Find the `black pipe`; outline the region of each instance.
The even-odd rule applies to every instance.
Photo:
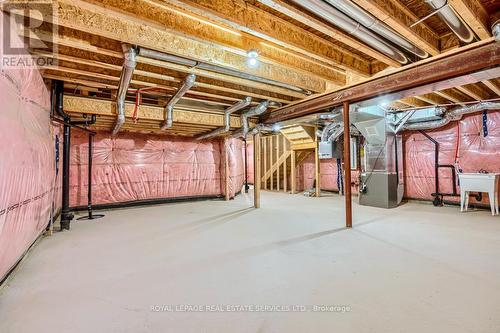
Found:
[[[89,133],[88,150],[88,187],[87,192],[88,202],[87,207],[88,215],[78,218],[78,220],[88,220],[97,219],[105,216],[102,214],[93,214],[92,197],[92,177],[93,155],[93,139],[94,135]]]
[[[418,131],[434,144],[434,155],[435,185],[435,193],[430,194],[435,198],[433,202],[435,206],[441,206],[443,202],[443,196],[458,196],[456,186],[456,173],[454,165],[444,164],[439,164],[439,143],[434,139],[422,130]],[[452,181],[453,193],[441,193],[439,190],[439,168],[450,168],[452,172]]]
[[[88,218],[90,219],[94,218],[92,216],[92,169],[93,141],[93,136],[89,134],[88,159],[88,189],[87,193],[88,199]]]
[[[74,216],[69,209],[69,178],[70,156],[70,149],[71,127],[70,123],[70,118],[63,110],[63,81],[55,81],[56,97],[56,112],[63,117],[65,123],[64,126],[63,153],[63,165],[62,172],[63,170],[62,183],[62,209],[60,226],[61,224],[61,230],[70,230],[70,223]]]
[[[246,138],[243,139],[245,147],[244,151],[245,155],[244,159],[245,175],[245,193],[248,193],[249,187],[248,183],[247,162],[247,143]]]
[[[398,163],[399,165],[398,156],[398,144],[397,135],[395,135],[394,138],[395,156],[395,170],[397,179],[397,183],[398,185],[400,184],[399,177],[399,168]]]

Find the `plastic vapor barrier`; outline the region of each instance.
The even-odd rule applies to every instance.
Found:
[[[247,141],[247,171],[248,183],[253,185],[254,181],[254,170],[253,166],[254,158],[253,141]],[[243,144],[243,149],[242,153],[244,157],[244,142]]]
[[[500,172],[500,111],[488,111],[483,123],[484,114],[482,112],[467,116],[457,122],[453,122],[442,128],[425,132],[439,143],[439,163],[455,165],[456,160],[456,169],[460,169],[465,173],[476,173],[482,170],[489,172]],[[434,151],[434,145],[419,132],[409,131],[404,133],[406,198],[433,200],[431,194],[435,192]],[[439,180],[440,192],[452,193],[452,177],[451,170],[442,168],[439,172]],[[483,194],[482,204],[489,205],[488,196]],[[443,197],[449,201],[459,201],[459,197]],[[470,203],[476,203],[474,196],[470,196]]]
[[[341,179],[338,176],[338,172],[337,159],[320,159],[320,186],[322,190],[333,191],[339,191],[339,183]],[[296,185],[298,191],[305,190],[313,188],[315,179],[315,164],[314,155],[312,152],[301,164],[297,166]],[[350,171],[353,184],[352,189],[353,193],[357,193],[359,183],[358,179],[359,171],[355,170]]]
[[[229,196],[233,197],[240,192],[245,181],[244,166],[244,143],[241,139],[231,138],[227,140],[228,142],[228,151],[227,149],[229,160]]]
[[[0,74],[0,98],[2,102],[2,119],[0,126],[0,280],[5,276],[45,228],[48,224],[52,211],[52,203],[56,195],[54,189],[56,187],[54,133],[49,119],[50,103],[50,96],[37,69],[29,67],[18,69],[12,69],[5,67]],[[23,47],[19,39],[13,38],[11,42],[17,47]],[[2,21],[7,19],[2,12]]]
[[[489,111],[466,116],[462,120],[453,122],[442,128],[426,131],[432,138],[439,142],[439,164],[445,164],[456,165],[456,170],[461,170],[465,173],[476,173],[482,171],[491,172],[500,172],[500,111]],[[435,192],[434,151],[434,145],[427,138],[417,131],[406,131],[404,135],[404,163],[405,185],[405,197],[410,199],[433,200],[431,194]],[[335,159],[323,159],[320,166],[321,189],[338,191],[338,167]],[[297,168],[297,190],[312,189],[315,175],[314,168],[314,158],[311,153]],[[440,192],[452,193],[452,175],[450,169],[441,168],[439,172],[439,180]],[[352,171],[353,192],[357,194],[359,179],[359,171]],[[444,196],[444,200],[459,202],[459,197]],[[488,196],[484,195],[480,204],[489,205]],[[470,204],[477,203],[474,196],[470,196]],[[459,183],[457,179],[457,192],[460,192]]]
[[[92,195],[94,204],[119,203],[140,200],[185,197],[219,196],[224,194],[223,173],[224,168],[222,151],[225,142],[218,139],[207,141],[198,141],[187,138],[121,133],[113,138],[110,133],[98,132],[94,139]],[[73,131],[71,153],[70,180],[70,206],[87,206],[88,133]],[[241,139],[228,139],[228,148],[230,180],[230,195],[234,196],[241,189],[243,169],[241,150]]]

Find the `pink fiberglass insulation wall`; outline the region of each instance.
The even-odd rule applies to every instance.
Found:
[[[322,159],[320,162],[320,185],[321,189],[331,191],[338,191],[339,189],[337,182],[338,173],[337,160],[335,159]],[[297,166],[296,185],[298,191],[309,189],[313,188],[315,177],[315,164],[314,155],[311,153],[301,164]],[[353,192],[357,193],[359,173],[357,170],[352,170],[351,175],[353,184]]]
[[[500,111],[488,111],[486,117],[487,136],[483,129],[483,112],[467,116],[460,121],[454,122],[445,127],[435,130],[425,132],[440,143],[439,164],[455,164],[455,156],[457,156],[458,166],[464,172],[470,172],[474,173],[483,170],[490,172],[500,172]],[[404,133],[406,197],[411,198],[432,200],[431,193],[435,192],[434,161],[434,147],[431,142],[420,133],[412,131]],[[451,170],[442,168],[439,175],[440,183],[440,191],[450,193],[452,189]],[[454,201],[459,201],[459,197],[445,197],[445,200]],[[483,196],[482,204],[489,204],[487,196]],[[474,203],[475,201],[472,196],[469,202]]]
[[[121,133],[116,137],[111,137],[109,133],[99,132],[94,139],[93,170],[93,204],[115,203],[139,200],[182,197],[207,196],[218,196],[224,194],[223,173],[223,163],[221,151],[224,145],[222,140],[198,141],[186,138]],[[75,132],[72,137],[70,177],[70,206],[86,206],[87,199],[88,134]],[[229,150],[230,196],[239,191],[242,183],[241,140],[231,139],[227,141]]]
[[[16,69],[4,67],[0,73],[0,97],[2,104],[0,130],[0,281],[27,249],[46,227],[50,218],[52,204],[55,194],[55,159],[53,135],[53,130],[49,120],[50,96],[37,69],[27,67]],[[23,47],[19,39],[13,38],[12,42],[18,47]],[[2,12],[1,20],[7,19]]]
[[[253,185],[254,181],[254,170],[253,163],[254,159],[253,142],[251,141],[247,141],[247,171],[248,183]],[[244,142],[243,144],[243,150],[244,148]],[[243,152],[243,157],[244,155],[244,150]]]
[[[228,146],[227,149],[229,160],[229,196],[233,197],[241,191],[243,185],[245,180],[244,169],[244,144],[242,140],[232,138],[227,141]]]

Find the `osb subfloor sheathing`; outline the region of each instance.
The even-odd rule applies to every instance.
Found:
[[[71,232],[58,233],[41,240],[2,290],[0,297],[0,332],[86,332],[301,332],[419,332],[497,332],[500,325],[500,218],[491,216],[487,210],[460,213],[458,207],[435,207],[425,204],[409,203],[392,210],[354,206],[354,229],[348,230],[343,227],[343,198],[333,194],[318,198],[263,192],[261,210],[250,209],[252,198],[244,194],[229,202],[215,201],[184,203],[106,211],[106,217],[100,220],[73,222]]]

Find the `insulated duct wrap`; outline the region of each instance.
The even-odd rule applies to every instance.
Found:
[[[49,116],[50,108],[50,95],[38,70],[32,67],[13,68],[3,67],[0,73],[0,95],[2,103],[2,119],[0,126],[0,282],[48,225],[52,212],[52,206],[55,201],[54,211],[58,211],[60,200],[56,201],[60,182],[57,182],[55,168],[55,143],[54,136],[56,132],[52,127]],[[15,35],[11,35],[11,47],[23,48],[23,42]],[[4,35],[4,23],[11,21],[1,12],[0,17],[0,29]],[[4,56],[3,49],[0,49],[0,57]],[[16,31],[15,27],[10,25],[11,31]],[[19,55],[29,57],[27,52]]]
[[[419,122],[405,125],[401,128],[404,130],[426,130],[439,128],[444,126],[448,124],[452,121],[456,121],[461,119],[465,115],[481,111],[488,110],[500,110],[500,103],[492,102],[478,102],[480,103],[471,104],[457,107],[449,111],[445,112],[443,118],[439,120],[433,121],[423,122]]]

